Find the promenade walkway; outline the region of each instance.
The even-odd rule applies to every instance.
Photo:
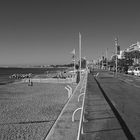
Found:
[[[99,87],[98,83],[92,74],[88,74],[88,78],[86,74],[77,86],[73,94],[63,109],[61,113],[50,131],[45,140],[127,140],[126,136],[122,127],[122,126],[119,121],[118,118],[112,109],[112,108],[104,96],[100,88]],[[81,113],[80,111],[76,112],[75,116],[75,120],[73,123],[72,119],[72,115],[73,113],[77,108],[82,106],[83,100],[81,96],[79,103],[78,100],[78,96],[85,91],[86,91],[84,102],[83,113],[81,118]],[[79,120],[83,120],[81,124]]]
[[[99,76],[98,76],[97,80],[100,86],[106,95],[112,103],[116,109],[119,115],[119,121],[128,139],[129,140],[139,140],[140,138],[140,97],[139,86],[137,85],[140,85],[139,78],[140,77],[131,76],[120,74],[118,72],[118,75],[114,77],[111,72],[100,70],[98,70],[94,73],[99,72]]]
[[[76,108],[81,107],[81,103],[79,101],[78,103],[78,98],[79,94],[84,90],[86,89],[83,89],[87,79],[87,74],[84,74],[83,77],[77,86],[75,90],[67,103],[63,109],[61,113],[53,126],[50,131],[45,140],[76,140],[78,131],[79,123],[80,111],[77,112],[75,116],[75,120],[76,121],[72,122],[72,115]]]
[[[127,139],[118,120],[114,114],[111,107],[110,106],[103,95],[97,83],[92,74],[89,74],[87,82],[87,89],[85,99],[84,111],[83,118],[84,118],[83,125],[83,132],[81,132],[81,135],[80,140],[127,140]]]

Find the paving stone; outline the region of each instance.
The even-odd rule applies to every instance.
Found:
[[[96,132],[92,133],[84,134],[81,135],[80,140],[127,140],[127,139],[123,131],[124,130],[119,129],[121,130],[104,131]]]
[[[121,129],[121,127],[117,119],[115,118],[111,118],[107,119],[98,119],[86,122],[83,122],[83,132],[85,133],[89,133],[99,131],[104,131],[117,129]]]
[[[107,105],[108,103],[104,100],[92,100],[88,101],[85,101],[85,105],[89,106],[102,105]]]
[[[105,110],[101,111],[89,112],[85,112],[84,116],[86,120],[100,119],[103,118],[115,117],[112,111],[110,110]]]
[[[102,111],[107,110],[111,110],[111,109],[109,105],[98,105],[96,106],[87,106],[85,107],[85,111],[89,112],[90,110],[90,112],[95,111],[99,111],[104,110]]]

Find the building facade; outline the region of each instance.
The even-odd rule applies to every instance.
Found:
[[[123,51],[130,52],[135,51],[137,51],[135,50],[140,51],[140,42],[136,42],[138,43],[133,44]]]

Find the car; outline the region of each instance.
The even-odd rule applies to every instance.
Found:
[[[84,74],[86,71],[86,69],[81,69],[81,74]]]
[[[134,70],[134,75],[139,76],[140,76],[140,67],[136,67]]]
[[[127,72],[129,74],[134,75],[134,69],[133,68],[129,68]]]

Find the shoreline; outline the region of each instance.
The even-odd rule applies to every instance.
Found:
[[[57,78],[58,73],[69,70],[69,68],[64,68],[60,67],[56,68],[52,67],[44,68],[36,67],[32,68],[34,67],[22,67],[24,68],[18,67],[0,67],[0,85],[5,85],[13,83],[22,81],[23,80],[28,77],[24,77],[26,76],[30,73],[32,74],[31,78],[37,77],[42,78],[42,77],[45,78],[52,77],[50,78],[55,78],[55,75]],[[12,77],[13,74],[16,77]]]

